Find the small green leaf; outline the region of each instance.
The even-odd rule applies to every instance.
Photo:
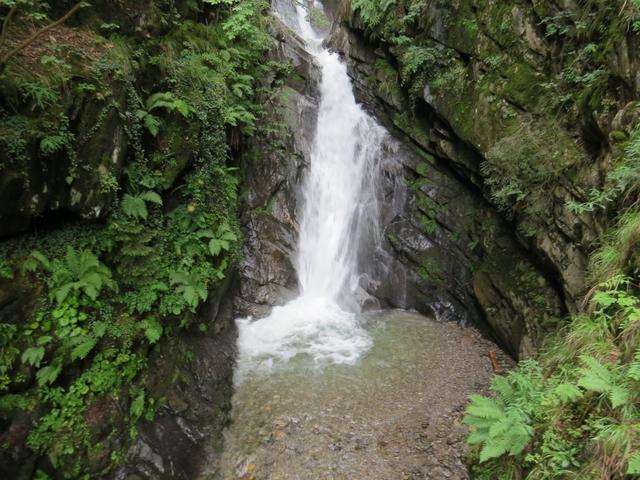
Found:
[[[96,341],[94,338],[88,337],[80,343],[74,347],[71,353],[71,357],[72,361],[80,359],[81,360],[87,357],[90,352],[96,345]]]
[[[180,99],[178,99],[173,102],[173,106],[183,117],[188,118],[190,115],[190,109],[187,103]]]
[[[60,374],[62,367],[60,364],[54,364],[45,367],[39,370],[36,375],[37,380],[39,386],[43,386],[54,382]]]
[[[628,475],[636,475],[640,474],[640,453],[634,453],[629,460],[627,472]]]
[[[22,363],[37,367],[39,366],[41,362],[44,357],[45,351],[44,347],[40,346],[38,347],[31,347],[24,351],[21,357]]]
[[[628,403],[630,396],[629,390],[621,386],[614,386],[609,393],[609,397],[613,408],[617,408]]]
[[[214,238],[215,236],[214,232],[210,229],[203,229],[196,232],[196,236],[199,238]]]
[[[222,250],[223,246],[222,240],[216,239],[215,238],[210,240],[209,245],[209,251],[212,256],[216,256],[220,254]]]
[[[124,194],[122,201],[122,207],[125,214],[132,217],[137,218],[147,219],[148,213],[145,202],[141,197]]]
[[[145,127],[154,137],[158,135],[160,129],[161,123],[159,119],[155,116],[151,114],[146,114],[143,118],[143,123]]]
[[[163,203],[162,199],[160,195],[153,191],[148,191],[139,196],[144,200],[147,201],[154,203],[158,205],[162,205]]]
[[[576,400],[582,397],[583,395],[582,391],[576,386],[572,384],[564,383],[556,386],[554,392],[560,400],[562,402],[571,402]]]
[[[606,393],[610,391],[612,387],[612,374],[604,365],[594,358],[586,355],[581,357],[582,362],[586,365],[585,367],[580,369],[581,376],[578,382],[578,385],[586,389],[600,393]]]
[[[130,406],[130,417],[136,421],[142,414],[144,410],[145,398],[145,394],[143,390],[132,402]]]
[[[47,344],[50,343],[53,338],[54,337],[48,336],[40,336],[37,341],[37,345],[42,346]]]
[[[23,267],[25,271],[34,271],[40,266],[44,267],[47,270],[51,270],[51,262],[40,252],[36,250],[31,252],[28,259],[24,263]]]
[[[54,290],[53,294],[55,299],[58,305],[60,305],[65,301],[68,296],[74,285],[73,283],[67,283]]]
[[[149,343],[153,344],[157,342],[161,337],[163,332],[163,328],[161,324],[154,318],[149,318],[144,321],[144,330],[145,336],[149,342]]]

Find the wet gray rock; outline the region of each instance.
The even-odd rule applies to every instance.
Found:
[[[245,192],[242,218],[242,225],[246,236],[242,261],[239,268],[239,292],[235,300],[235,309],[237,316],[265,317],[274,305],[280,305],[297,296],[297,281],[292,261],[295,249],[298,224],[296,217],[304,168],[308,165],[315,129],[319,97],[318,88],[320,73],[311,56],[305,51],[302,41],[276,19],[273,34],[277,44],[271,54],[273,60],[292,64],[293,71],[270,106],[264,122],[269,125],[278,125],[269,131],[261,131],[252,140],[247,152],[243,157],[243,188]]]
[[[222,430],[227,425],[231,406],[233,363],[235,355],[236,330],[233,322],[230,289],[234,285],[230,279],[222,286],[199,311],[200,320],[209,327],[207,333],[182,333],[163,349],[154,353],[151,358],[150,378],[148,383],[149,393],[152,398],[162,398],[166,401],[158,407],[155,417],[152,421],[142,420],[139,426],[139,435],[128,449],[126,463],[112,475],[115,480],[128,480],[132,478],[162,480],[191,480],[199,473],[216,466],[222,444]]]
[[[26,163],[18,165],[0,162],[0,237],[19,233],[29,228],[34,219],[55,211],[63,211],[75,214],[85,219],[103,218],[115,197],[115,189],[105,189],[105,180],[118,182],[121,177],[127,153],[127,140],[124,129],[124,123],[116,109],[101,101],[78,98],[68,107],[71,121],[79,120],[76,135],[75,149],[72,156],[78,159],[75,166],[66,151],[62,154],[43,155],[38,145],[32,145]],[[125,87],[116,85],[114,92],[115,102],[125,103]],[[0,151],[0,158],[9,158],[9,153]]]
[[[344,21],[335,24],[329,45],[343,52],[353,80],[357,98],[391,133],[379,193],[383,204],[381,221],[384,234],[384,252],[378,252],[368,274],[378,281],[371,284],[370,292],[388,306],[413,309],[445,321],[471,322],[482,325],[515,357],[527,357],[540,343],[545,331],[563,314],[565,307],[563,295],[552,280],[554,276],[527,249],[522,239],[486,199],[479,166],[483,159],[469,141],[460,138],[438,115],[416,114],[408,125],[398,120],[410,108],[406,94],[399,88],[382,88],[380,73],[374,67],[379,60],[392,61],[383,49],[368,44],[359,33],[357,20],[343,4],[335,13]],[[557,239],[539,248],[547,251],[563,274],[565,291],[579,292],[585,257],[572,246]],[[425,87],[425,99],[430,97],[429,89]],[[567,218],[566,223],[571,224],[575,219]]]

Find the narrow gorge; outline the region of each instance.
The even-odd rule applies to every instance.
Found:
[[[640,131],[638,124],[640,5],[638,1],[347,0],[57,1],[5,0],[0,9],[0,477],[15,479],[515,479],[629,479],[640,475],[640,301],[638,279]]]

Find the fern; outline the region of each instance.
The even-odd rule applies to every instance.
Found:
[[[480,453],[480,463],[493,458],[498,458],[505,454],[518,455],[523,451],[533,436],[533,429],[529,424],[530,418],[517,408],[506,408],[501,404],[491,398],[473,395],[463,421],[473,429],[467,440],[470,445],[483,444]]]
[[[627,473],[629,475],[640,475],[640,453],[636,453],[629,459]]]
[[[73,361],[86,358],[96,345],[97,342],[96,339],[90,337],[86,337],[81,339],[77,345],[72,349],[71,354],[71,360]]]
[[[224,112],[224,117],[225,123],[234,127],[243,124],[251,129],[254,126],[256,119],[255,115],[244,106],[239,104],[235,104],[227,107]]]
[[[575,385],[566,383],[558,384],[552,392],[557,396],[561,403],[573,402],[583,396],[583,392]]]
[[[629,378],[636,381],[640,381],[640,348],[638,348],[635,353],[633,362],[629,366],[627,373]]]
[[[208,292],[206,287],[197,276],[183,272],[175,272],[170,275],[170,281],[171,285],[176,287],[176,291],[181,294],[186,304],[193,310],[198,306],[200,302],[206,300],[208,296]]]
[[[112,279],[110,270],[91,252],[87,250],[77,251],[69,246],[63,261],[56,261],[51,265],[52,275],[51,281],[52,285],[51,294],[59,305],[63,303],[72,291],[83,293],[92,300],[96,299],[101,290],[105,287],[112,290],[116,290],[117,285]]]
[[[146,204],[147,201],[158,205],[162,205],[162,199],[156,192],[148,191],[136,196],[128,194],[124,194],[122,201],[122,207],[125,214],[133,218],[148,219],[148,210]]]
[[[37,271],[38,267],[42,267],[47,270],[51,271],[51,262],[47,259],[45,255],[40,252],[36,250],[33,250],[23,264],[22,267],[24,271],[30,272]]]
[[[24,351],[21,357],[22,363],[37,367],[39,366],[44,357],[45,351],[44,347],[41,346],[37,347],[31,347]]]
[[[593,357],[584,355],[580,358],[585,366],[579,370],[580,374],[579,385],[587,390],[606,395],[609,399],[613,408],[617,408],[627,403],[630,397],[630,393],[628,389],[621,380],[619,373],[606,366]]]
[[[139,120],[141,120],[143,125],[154,137],[158,135],[160,128],[162,124],[159,118],[154,115],[143,110],[137,110],[137,116]]]
[[[437,49],[428,47],[423,47],[416,45],[412,45],[405,49],[405,50],[401,57],[402,66],[401,71],[401,75],[404,84],[412,77],[421,70],[430,66],[432,66],[438,61],[440,54]]]
[[[188,118],[191,114],[191,108],[184,100],[177,98],[172,92],[158,92],[149,96],[145,103],[144,108],[141,108],[136,111],[136,117],[142,122],[144,126],[153,136],[157,136],[162,124],[160,119],[151,113],[153,110],[163,109],[169,112],[178,112],[184,118]]]
[[[40,142],[40,151],[45,155],[51,155],[62,150],[68,144],[68,140],[65,136],[57,134],[44,137]]]
[[[39,110],[44,110],[53,105],[60,104],[60,97],[58,93],[50,87],[38,81],[25,81],[19,84],[19,89],[24,99],[32,102],[32,111]]]
[[[359,14],[366,26],[370,29],[374,29],[380,25],[384,19],[386,14],[391,6],[395,5],[396,0],[352,0],[352,9]]]
[[[471,396],[463,422],[470,426],[471,433],[468,438],[468,444],[480,446],[479,459],[481,463],[507,455],[514,456],[520,455],[531,441],[534,434],[532,424],[534,420],[534,412],[544,399],[542,392],[543,387],[541,370],[538,363],[531,361],[521,363],[521,370],[512,372],[506,377],[495,377],[491,387],[497,396],[493,398],[476,395]]]
[[[153,344],[157,342],[161,337],[163,332],[163,328],[161,324],[154,318],[146,318],[142,323],[143,328],[145,336],[149,342],[149,343]]]
[[[145,202],[142,198],[135,196],[124,194],[122,201],[122,207],[125,214],[132,217],[145,219],[148,217],[148,213]]]
[[[58,362],[51,365],[41,368],[36,374],[36,378],[39,386],[47,385],[53,383],[57,379],[61,372],[62,368],[62,363]]]

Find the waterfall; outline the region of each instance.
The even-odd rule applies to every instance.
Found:
[[[353,363],[370,345],[370,339],[361,326],[354,295],[360,287],[358,256],[361,245],[377,235],[378,212],[375,192],[377,161],[386,132],[356,103],[346,67],[337,54],[322,47],[322,38],[307,21],[305,9],[297,4],[294,16],[290,9],[287,15],[280,15],[306,42],[308,49],[321,68],[320,100],[317,125],[309,166],[303,188],[303,206],[298,216],[300,224],[295,264],[301,296],[281,307],[275,307],[269,317],[259,320],[239,319],[239,373],[259,367],[271,367],[275,362],[288,360],[300,354],[310,355],[319,362],[327,360],[340,363]]]

